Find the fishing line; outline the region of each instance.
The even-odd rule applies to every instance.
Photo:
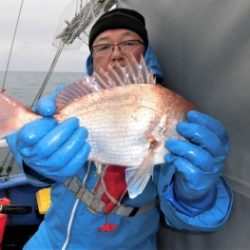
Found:
[[[17,21],[16,23],[14,32],[12,40],[10,49],[7,62],[4,76],[1,90],[3,93],[5,89],[5,85],[8,72],[10,62],[13,50],[13,48],[16,36],[18,26],[22,10],[23,6],[24,0],[22,0],[21,3],[18,15]]]
[[[57,62],[63,50],[64,46],[64,44],[62,43],[60,43],[50,67],[44,80],[40,88],[31,105],[32,108],[41,97],[44,91],[48,84],[48,82],[53,72]]]

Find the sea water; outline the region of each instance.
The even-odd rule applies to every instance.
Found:
[[[4,88],[5,88],[7,94],[21,101],[28,105],[31,104],[43,83],[47,74],[46,72],[25,72],[13,71],[8,73],[6,79]],[[54,72],[51,76],[49,80],[46,88],[44,94],[45,95],[52,93],[56,88],[58,86],[64,83],[69,83],[80,79],[83,73],[79,72]],[[0,88],[2,88],[4,73],[0,71]]]
[[[7,74],[5,83],[4,85],[5,93],[12,97],[29,106],[33,103],[33,101],[44,81],[46,77],[47,73],[45,72],[26,72],[12,71]],[[48,95],[52,93],[58,86],[64,83],[70,83],[78,80],[82,77],[83,73],[79,72],[54,72],[51,76],[49,80],[46,88],[43,95]],[[20,172],[16,164],[11,164],[13,163],[13,159],[12,155],[9,151],[8,147],[0,148],[0,182],[8,179],[8,176],[17,174]],[[0,71],[0,88],[3,88],[3,81],[5,73]]]

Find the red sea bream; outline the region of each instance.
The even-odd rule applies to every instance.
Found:
[[[128,185],[128,191],[131,198],[135,197],[143,191],[153,171],[153,166],[164,162],[164,155],[167,151],[163,144],[167,138],[175,138],[180,137],[176,131],[176,123],[185,119],[185,115],[187,111],[195,108],[194,105],[176,93],[166,88],[154,83],[154,78],[142,61],[140,64],[132,63],[125,68],[109,69],[109,71],[98,74],[94,74],[93,77],[85,76],[78,82],[73,83],[64,88],[57,98],[57,108],[58,112],[53,117],[60,122],[70,117],[78,117],[81,125],[87,128],[89,133],[88,142],[92,148],[88,159],[100,163],[109,163],[124,166],[126,166],[126,177]],[[10,98],[3,94],[0,94],[0,137],[4,137],[14,131],[20,129],[23,125],[36,119],[40,116],[18,102]]]

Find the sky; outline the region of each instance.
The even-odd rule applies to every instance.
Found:
[[[48,71],[57,50],[53,43],[55,36],[63,25],[60,25],[60,20],[64,20],[63,16],[67,11],[74,0],[24,0],[23,6],[17,31],[11,59],[9,66],[9,71]],[[22,0],[0,0],[0,71],[5,71],[7,63],[13,36]],[[84,62],[88,54],[88,49],[87,45],[83,43],[78,49],[70,49],[64,50],[60,56],[54,71],[73,72],[80,72],[84,71],[85,66]]]

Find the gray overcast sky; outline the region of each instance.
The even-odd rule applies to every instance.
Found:
[[[16,36],[12,57],[10,64],[9,70],[32,71],[46,71],[48,70],[56,52],[56,48],[52,44],[55,36],[59,21],[66,9],[72,2],[72,0],[24,0],[24,3]],[[0,0],[0,70],[5,70],[8,56],[21,2],[21,0]],[[61,55],[55,69],[57,71],[65,71],[82,72],[84,69],[84,62],[88,52],[88,47],[84,44],[78,49],[64,50]]]

